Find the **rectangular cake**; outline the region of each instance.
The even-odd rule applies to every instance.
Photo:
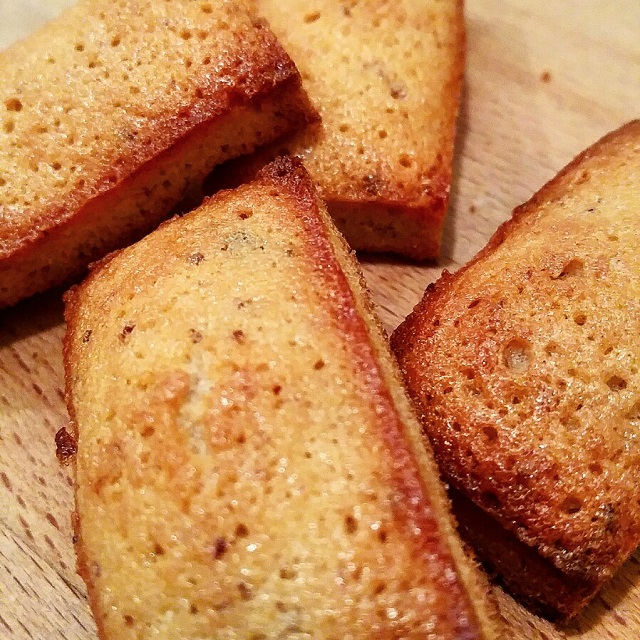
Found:
[[[245,3],[227,0],[215,3],[191,0],[118,2],[110,0],[83,0],[39,31],[0,54],[0,308],[78,275],[90,261],[141,236],[167,217],[173,207],[218,163],[249,151],[306,122],[313,114],[303,93],[297,69],[265,25],[253,17]]]
[[[138,243],[104,260],[66,299],[65,371],[73,437],[77,438],[76,497],[79,569],[89,588],[90,600],[102,639],[311,638],[436,638],[461,640],[499,638],[499,628],[479,573],[463,553],[431,453],[423,447],[420,431],[353,257],[332,225],[302,165],[283,158],[262,171],[255,182],[217,195],[191,214],[170,221]]]
[[[392,337],[392,345],[444,475],[455,489],[454,496],[463,529],[485,560],[515,594],[551,618],[575,616],[640,544],[640,257],[637,246],[640,217],[640,121],[634,121],[607,136],[580,155],[499,228],[487,246],[469,264],[453,275],[445,272]]]
[[[353,248],[366,251],[389,252],[420,260],[438,258],[451,183],[453,149],[464,65],[464,21],[462,0],[412,0],[348,2],[333,0],[295,0],[284,3],[277,0],[252,0],[256,11],[263,15],[300,70],[308,95],[321,114],[323,123],[308,128],[261,152],[253,161],[254,167],[281,153],[301,156],[320,189],[334,220]],[[244,158],[227,171],[227,176],[254,170]]]

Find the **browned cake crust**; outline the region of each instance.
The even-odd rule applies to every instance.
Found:
[[[92,260],[154,228],[184,196],[191,184],[198,184],[215,164],[249,151],[304,123],[312,112],[300,88],[298,71],[267,28],[251,16],[244,2],[143,1],[84,0],[38,32],[0,54],[0,307],[76,276]]]
[[[416,259],[431,259],[438,256],[450,188],[453,145],[464,64],[464,27],[462,0],[392,0],[353,2],[330,0],[253,0],[257,11],[264,16],[299,68],[311,100],[321,113],[323,123],[300,132],[254,156],[252,168],[244,160],[227,169],[227,176],[255,170],[269,159],[283,153],[301,156],[322,193],[332,217],[353,249],[395,253]]]
[[[235,638],[497,638],[499,632],[480,577],[459,546],[433,459],[423,446],[418,423],[403,390],[356,263],[330,222],[302,165],[284,159],[264,170],[256,182],[216,196],[195,212],[167,223],[137,244],[107,259],[67,296],[65,352],[68,404],[78,440],[76,495],[79,562],[102,638]]]
[[[452,484],[514,536],[484,535],[469,516],[465,524],[480,548],[518,596],[535,601],[549,615],[574,616],[635,549],[640,540],[640,451],[638,444],[640,409],[640,257],[637,250],[640,202],[640,121],[634,121],[599,141],[572,162],[499,228],[485,249],[454,276],[445,272],[392,337],[392,345],[441,467]],[[512,558],[521,553],[522,562],[504,562],[508,547]],[[531,552],[523,554],[524,544],[540,556],[537,569]]]

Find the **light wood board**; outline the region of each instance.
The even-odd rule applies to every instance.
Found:
[[[437,264],[417,266],[389,259],[363,258],[365,272],[385,325],[391,331],[420,298],[425,286],[445,268],[453,271],[474,255],[515,206],[525,200],[575,155],[605,133],[640,115],[640,3],[636,0],[606,0],[542,2],[538,0],[468,0],[466,10],[468,49],[467,72],[459,124],[454,184],[442,258]],[[61,293],[55,291],[0,313],[0,639],[96,639],[95,627],[86,603],[85,587],[75,572],[71,530],[72,488],[67,472],[55,459],[54,433],[67,422],[63,399],[61,340],[63,332]],[[640,556],[637,552],[585,613],[572,626],[562,629],[535,618],[497,589],[500,607],[513,638],[574,639],[595,640],[640,638]],[[71,0],[0,0],[0,47],[7,46],[71,4]]]

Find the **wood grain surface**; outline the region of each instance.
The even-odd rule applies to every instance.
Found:
[[[365,272],[385,326],[391,331],[418,301],[426,285],[444,269],[455,270],[482,247],[499,223],[580,151],[607,132],[640,115],[640,3],[636,0],[606,0],[541,2],[533,0],[468,0],[466,8],[468,50],[467,71],[457,141],[455,177],[442,257],[437,264],[416,266],[405,262],[375,257],[361,257]],[[0,639],[96,639],[95,627],[87,605],[84,585],[76,574],[70,522],[72,486],[67,470],[57,463],[53,434],[68,421],[63,400],[61,341],[63,330],[61,291],[32,299],[10,310],[0,311]],[[640,638],[640,554],[636,553],[579,619],[568,627],[557,627],[534,617],[496,588],[498,600],[512,638],[606,640]],[[0,0],[0,47],[4,48],[71,4],[72,0]]]

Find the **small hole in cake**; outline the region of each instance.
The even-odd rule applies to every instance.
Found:
[[[15,128],[15,124],[13,120],[8,120],[4,122],[3,127],[5,133],[11,133],[13,132]]]
[[[125,625],[128,627],[133,627],[135,623],[135,621],[133,617],[129,615],[124,615],[123,620],[124,618]]]
[[[119,337],[119,338],[121,342],[125,342],[135,328],[135,324],[131,324],[129,323],[124,325]]]
[[[400,165],[405,168],[407,168],[411,167],[413,163],[411,158],[407,155],[406,154],[401,156],[400,155],[399,161]]]
[[[207,57],[203,58],[202,64],[205,65],[205,66],[210,64],[211,63],[211,59],[208,55]]]
[[[238,213],[238,217],[243,220],[250,218],[253,214],[252,210],[246,209],[248,210],[243,210]]]
[[[315,22],[320,19],[321,15],[321,13],[317,11],[304,15],[304,22],[308,24]]]
[[[609,355],[613,350],[613,346],[609,345],[603,349],[603,354],[605,355]]]
[[[75,46],[75,50],[79,52],[83,52],[85,48],[85,47],[83,43],[77,43]]]
[[[349,126],[350,125],[342,123],[339,128],[340,132],[345,133],[348,131],[349,131]]]
[[[325,367],[325,363],[321,358],[314,363],[314,369],[316,370],[320,370]]]
[[[619,237],[615,234],[609,234],[608,236],[608,240],[612,242],[617,242],[619,241]]]
[[[391,84],[390,90],[390,94],[393,99],[400,100],[406,98],[407,94],[406,87],[400,83],[395,82]]]
[[[198,37],[200,40],[204,40],[208,37],[209,33],[208,31],[204,30],[199,30],[198,33]]]
[[[121,43],[121,37],[118,35],[117,35],[113,37],[111,41],[111,45],[112,47],[116,47],[120,45]]]
[[[235,535],[240,538],[243,538],[248,536],[249,534],[249,530],[245,524],[241,523],[239,524],[238,524],[235,530]]]
[[[226,552],[229,547],[229,543],[227,542],[226,538],[221,537],[216,539],[213,549],[213,557],[218,561]]]
[[[388,135],[387,131],[383,129],[378,132],[378,135],[380,139],[385,139],[389,136]]]
[[[582,313],[578,313],[574,314],[574,321],[577,325],[582,326],[586,323],[587,319],[587,318],[586,314]]]
[[[497,509],[500,505],[500,501],[498,497],[494,492],[490,491],[483,491],[480,498],[482,503],[489,509]]]
[[[562,510],[569,514],[573,514],[579,512],[582,508],[582,500],[575,496],[567,496],[562,502],[560,506]]]
[[[387,586],[385,582],[380,580],[374,582],[372,590],[374,595],[379,595],[385,591]]]
[[[378,533],[378,537],[381,542],[384,543],[387,541],[388,537],[387,533],[384,529],[380,529]]]
[[[453,388],[452,386],[448,386],[443,390],[443,394],[449,394],[453,392]]]
[[[558,275],[554,277],[552,276],[553,279],[563,279],[567,277],[576,275],[580,273],[584,268],[584,264],[582,260],[578,259],[572,259],[563,266],[561,271]]]
[[[509,341],[506,346],[504,352],[504,362],[508,369],[517,373],[521,373],[525,371],[529,368],[531,357],[531,348],[528,341],[521,338],[516,338]]]
[[[513,396],[511,400],[512,405],[516,405],[520,404],[521,401],[519,397],[517,396]]]
[[[145,426],[141,433],[141,437],[147,438],[153,436],[155,433],[155,429],[153,426],[149,425]]]
[[[609,377],[606,383],[611,390],[616,392],[625,389],[627,386],[627,381],[623,378],[617,375],[612,375],[614,376]]]
[[[18,112],[22,110],[23,106],[21,101],[17,98],[11,98],[5,101],[5,106],[8,111],[13,112]]]
[[[358,526],[357,520],[352,516],[350,515],[345,518],[344,522],[345,530],[348,534],[353,534],[357,532]]]
[[[55,171],[59,171],[60,170],[62,165],[58,162],[53,162],[51,166]]]
[[[248,601],[252,599],[251,587],[244,582],[238,583],[238,590],[240,594],[241,600]]]
[[[496,441],[498,438],[498,433],[495,427],[491,426],[485,426],[484,428],[483,426],[483,431],[489,441],[492,442]]]
[[[597,462],[593,463],[590,463],[588,466],[589,471],[594,474],[596,475],[600,475],[602,474],[604,470],[601,464]]]
[[[188,29],[182,29],[180,33],[180,37],[184,40],[189,40],[192,36],[192,32]]]
[[[294,579],[297,575],[295,571],[286,567],[282,567],[284,568],[281,568],[279,574],[281,579],[286,580],[290,580]]]
[[[6,180],[4,178],[0,177],[0,187],[5,186],[6,184]]]
[[[481,301],[481,299],[475,299],[469,303],[468,308],[471,309],[475,308]]]
[[[208,3],[205,3],[201,4],[200,8],[202,12],[207,14],[211,14],[213,10],[211,3],[206,2]]]

